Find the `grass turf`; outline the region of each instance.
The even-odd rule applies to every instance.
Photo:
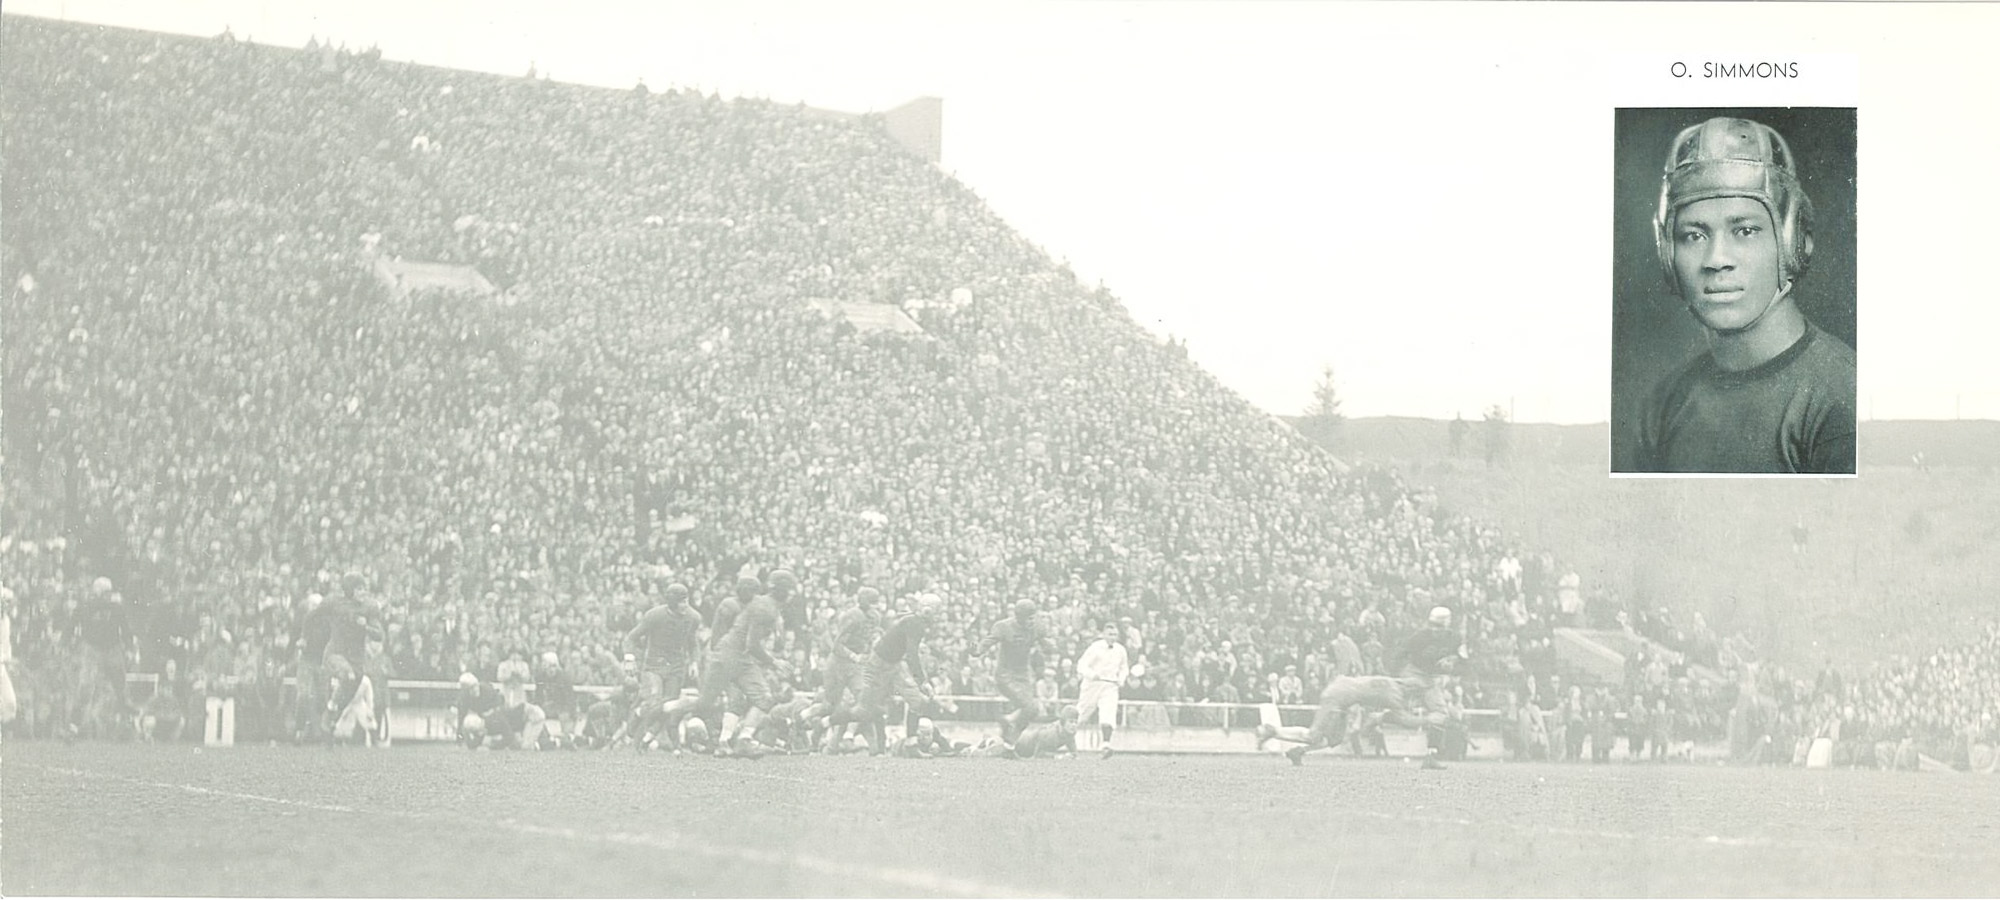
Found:
[[[752,761],[612,753],[476,753],[436,746],[374,751],[282,747],[199,751],[191,747],[11,742],[0,750],[0,892],[26,894],[517,896],[1392,895],[1961,895],[1989,893],[2000,877],[2000,779],[1960,775],[1637,765],[1460,764],[1441,772],[1319,755],[1296,770],[1277,757],[1084,756],[1073,760],[774,758]]]

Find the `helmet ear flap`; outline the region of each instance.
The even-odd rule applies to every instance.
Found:
[[[1672,232],[1671,181],[1663,177],[1653,222],[1657,263],[1662,276],[1670,288],[1677,293],[1679,288],[1673,263],[1674,249]]]
[[[1812,212],[1809,200],[1798,187],[1794,186],[1792,199],[1788,206],[1785,228],[1786,245],[1791,258],[1787,260],[1786,273],[1787,277],[1795,280],[1805,274],[1808,269],[1814,248],[1814,242],[1811,225]]]

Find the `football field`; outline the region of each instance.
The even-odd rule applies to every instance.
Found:
[[[1317,756],[1298,769],[1278,757],[1123,756],[1049,760],[774,757],[753,761],[627,753],[475,753],[436,745],[375,751],[279,747],[197,751],[194,747],[8,742],[0,752],[0,890],[7,894],[467,896],[992,896],[1991,895],[2000,883],[2000,779],[1962,775],[1691,766],[1466,763],[1433,772],[1404,763]]]

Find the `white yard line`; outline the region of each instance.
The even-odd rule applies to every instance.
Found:
[[[1752,849],[1770,849],[1800,852],[1851,852],[1856,846],[1834,843],[1788,840],[1751,836],[1696,835],[1684,833],[1644,833],[1604,829],[1594,829],[1508,820],[1437,816],[1346,808],[1328,814],[1335,816],[1350,816],[1394,823],[1512,831],[1526,834],[1631,842],[1676,842],[1706,846]],[[1958,852],[1937,851],[1872,844],[1866,850],[1897,856],[1940,861],[1963,861],[1969,858],[1986,858],[1991,851],[1985,847]],[[1203,807],[1163,797],[1132,794],[1122,802],[1198,813]]]
[[[914,869],[839,861],[806,853],[774,851],[708,841],[673,833],[600,832],[519,822],[513,820],[485,821],[447,815],[364,808],[255,794],[64,767],[21,764],[25,767],[78,778],[116,781],[187,793],[331,813],[378,816],[398,819],[491,827],[540,838],[554,837],[578,843],[602,844],[672,851],[728,861],[777,866],[906,889],[919,894],[977,897],[1041,897],[1049,894]]]

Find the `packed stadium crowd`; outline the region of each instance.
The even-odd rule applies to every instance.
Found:
[[[1132,654],[1127,700],[1309,703],[1339,675],[1385,674],[1434,606],[1454,608],[1468,653],[1459,702],[1561,723],[1563,747],[1600,719],[1647,720],[1647,735],[1716,734],[1729,701],[1680,670],[1599,692],[1565,684],[1552,633],[1564,625],[1615,626],[1621,613],[1546,553],[1529,552],[1382,469],[1352,469],[1242,400],[1015,233],[959,183],[896,144],[871,118],[679,91],[615,91],[423,68],[316,43],[302,52],[222,38],[187,39],[8,19],[5,121],[5,536],[0,538],[0,581],[13,591],[16,669],[32,734],[93,728],[100,673],[154,675],[156,714],[226,690],[275,738],[299,733],[281,681],[315,665],[304,623],[363,584],[381,630],[366,664],[405,679],[506,685],[509,672],[552,670],[567,684],[621,687],[631,674],[622,639],[672,582],[687,586],[707,640],[740,575],[785,567],[796,579],[772,642],[789,672],[815,672],[838,641],[839,608],[866,585],[895,603],[938,597],[922,651],[934,697],[993,695],[1001,679],[979,641],[1026,599],[1050,631],[1037,692],[1078,692],[1078,656],[1108,628]],[[1906,728],[1960,728],[1993,706],[1987,653],[1887,673],[1861,705],[1901,704]],[[822,297],[897,305],[922,325],[920,336],[873,333],[810,306]],[[493,292],[406,286],[385,272],[402,259],[476,267]]]

